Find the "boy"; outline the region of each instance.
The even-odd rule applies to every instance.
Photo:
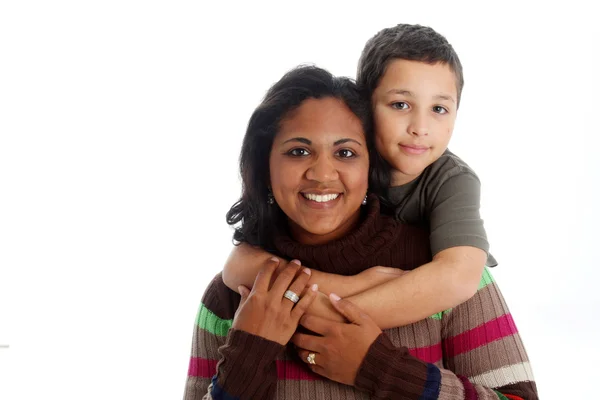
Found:
[[[377,150],[390,167],[389,182],[391,186],[383,195],[392,207],[396,218],[407,223],[429,223],[433,261],[405,274],[395,273],[388,268],[376,267],[354,277],[342,277],[313,271],[311,283],[317,282],[323,293],[335,291],[362,308],[383,329],[409,324],[456,306],[476,294],[486,260],[491,267],[496,262],[488,253],[489,246],[479,213],[480,182],[474,172],[461,160],[446,149],[453,130],[463,84],[462,67],[455,51],[445,38],[430,28],[417,25],[400,24],[392,28],[384,29],[367,42],[359,61],[357,82],[364,90],[372,106]],[[271,255],[243,244],[232,251],[223,273],[225,284],[235,290],[240,284],[250,287],[259,268]],[[314,314],[340,319],[328,306],[327,299],[321,302],[315,301],[311,310]]]

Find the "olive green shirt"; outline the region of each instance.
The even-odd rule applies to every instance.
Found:
[[[441,251],[455,246],[470,246],[482,249],[488,253],[487,266],[496,266],[497,262],[489,252],[489,245],[480,212],[480,182],[474,171],[462,160],[447,149],[441,157],[424,170],[418,178],[404,185],[392,187],[388,190],[387,200],[393,207],[396,219],[409,224],[428,223],[430,228],[430,239],[431,251],[434,256]]]

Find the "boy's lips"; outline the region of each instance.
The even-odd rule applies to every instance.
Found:
[[[404,145],[400,144],[400,148],[406,153],[408,154],[419,155],[425,153],[428,149],[429,151],[429,147],[425,146],[411,145]]]

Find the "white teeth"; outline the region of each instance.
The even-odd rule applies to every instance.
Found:
[[[338,194],[330,194],[322,195],[312,194],[308,193],[310,194],[303,194],[304,197],[310,200],[317,202],[326,202],[334,200],[340,195]]]

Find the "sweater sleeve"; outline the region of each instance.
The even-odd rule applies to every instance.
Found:
[[[275,396],[277,376],[276,358],[284,350],[284,346],[272,341],[241,331],[232,329],[229,333],[226,345],[220,348],[219,352],[222,356],[217,366],[217,374],[212,380],[212,388],[211,395],[213,399],[221,399],[228,400],[233,398],[240,399],[273,399]]]
[[[375,399],[505,399],[538,400],[537,391],[525,350],[502,297],[486,268],[479,290],[476,295],[456,308],[444,314],[443,341],[443,368],[420,360],[410,354],[406,348],[394,346],[385,334],[381,334],[370,348],[358,372],[355,384],[358,388],[370,392]]]
[[[192,349],[184,395],[184,400],[217,399],[269,399],[274,397],[277,376],[276,357],[285,348],[277,343],[231,328],[235,312],[239,303],[239,295],[226,288],[219,273],[205,291],[196,320]]]

